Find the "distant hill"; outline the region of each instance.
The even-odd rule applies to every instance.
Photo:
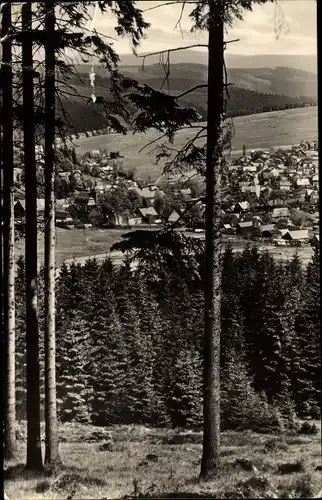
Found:
[[[234,68],[228,70],[228,80],[235,85],[229,88],[230,98],[228,102],[228,115],[236,116],[261,112],[293,108],[316,104],[317,86],[317,78],[315,74],[292,68],[282,67],[271,68],[267,67],[246,69]],[[126,76],[132,77],[156,89],[160,89],[163,83],[163,89],[173,95],[177,95],[189,89],[207,81],[207,65],[192,63],[179,63],[171,65],[171,74],[168,82],[164,82],[164,70],[159,64],[147,65],[143,71],[141,66],[123,66],[119,69]],[[76,132],[94,129],[99,129],[107,125],[103,115],[95,104],[86,105],[79,99],[70,98],[64,102],[66,110],[70,113]],[[194,107],[205,121],[206,118],[207,89],[198,89],[180,100],[182,106]],[[77,67],[78,72],[83,78],[83,84],[72,78],[69,83],[74,85],[78,92],[88,98],[91,94],[88,74],[91,66],[84,64]],[[109,89],[109,82],[105,68],[97,67],[95,71],[97,75],[96,80],[96,93],[106,98],[110,98]]]
[[[238,55],[230,54],[228,50],[225,55],[226,63],[228,68],[247,69],[269,67],[267,68],[282,67],[297,68],[304,71],[317,74],[317,55],[287,55],[283,54],[277,55],[267,54],[251,56],[243,55]],[[171,64],[187,63],[208,65],[208,57],[206,51],[188,49],[171,53]],[[142,59],[137,57],[132,54],[120,54],[121,64],[127,66],[136,66],[141,65]],[[159,56],[149,56],[145,61],[145,65],[155,64],[159,62]]]

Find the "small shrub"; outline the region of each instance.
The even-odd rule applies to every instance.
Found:
[[[114,447],[112,442],[110,441],[109,441],[101,444],[98,448],[99,451],[114,451]]]
[[[43,493],[49,490],[51,486],[51,484],[49,481],[43,480],[44,481],[40,481],[36,484],[35,491],[37,493]]]
[[[264,444],[264,452],[266,453],[270,453],[275,452],[279,450],[285,450],[288,448],[288,444],[284,441],[280,441],[282,440],[271,438],[273,439],[268,439]]]
[[[295,493],[297,498],[311,498],[314,496],[312,480],[312,476],[310,474],[306,474],[301,477],[297,479],[295,486]]]
[[[255,475],[250,478],[244,481],[240,482],[236,485],[238,498],[275,498],[272,494],[272,487],[268,479],[264,476]]]
[[[315,423],[304,422],[301,426],[298,431],[298,434],[311,435],[315,435],[318,433],[318,429]]]
[[[109,431],[103,429],[101,430],[96,430],[90,433],[90,435],[85,438],[85,442],[92,443],[100,442],[105,441],[112,441],[112,433]]]
[[[319,406],[313,406],[311,409],[311,415],[312,419],[321,421],[321,410]]]
[[[291,463],[282,463],[278,465],[278,469],[277,469],[279,474],[289,474],[303,472],[305,468],[302,460],[298,460],[298,461]]]

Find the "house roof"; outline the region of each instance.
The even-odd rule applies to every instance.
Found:
[[[174,210],[173,210],[168,219],[169,222],[176,222],[180,217],[180,215]]]
[[[274,208],[272,214],[272,216],[273,218],[288,217],[290,213],[288,207],[282,207],[278,208]]]
[[[241,228],[248,228],[253,226],[253,222],[251,221],[244,221],[246,222],[242,222],[238,223],[238,226]]]
[[[150,207],[146,208],[139,208],[139,210],[143,217],[150,216],[159,216],[154,208],[155,207]]]
[[[137,189],[141,197],[148,199],[153,199],[157,190],[153,189],[150,189],[150,187],[144,187],[141,189]]]
[[[64,199],[56,199],[56,208],[57,210],[61,209],[68,208],[71,203],[68,200]]]
[[[272,232],[275,231],[275,227],[274,224],[266,224],[268,225],[264,225],[260,227],[260,230],[261,232],[268,231]]]
[[[88,217],[100,217],[101,215],[95,207],[94,207],[89,214]]]
[[[301,230],[287,231],[287,232],[284,236],[284,238],[288,236],[293,240],[296,240],[309,239],[309,236],[308,231],[306,228],[305,230]]]
[[[84,200],[89,199],[91,198],[91,194],[90,193],[86,191],[81,191],[83,192],[78,192],[76,196],[76,199],[82,199]]]
[[[43,198],[39,199],[37,199],[37,211],[44,210],[45,208],[45,199]]]
[[[20,204],[20,205],[25,211],[26,205],[24,198],[23,200],[17,200],[14,205],[15,208],[16,206],[16,205]]]
[[[249,201],[244,201],[242,202],[238,202],[237,206],[238,205],[239,205],[241,209],[245,210],[250,208],[250,206],[248,202]]]
[[[297,179],[297,186],[305,186],[310,185],[310,182],[308,178],[303,178],[301,179]]]

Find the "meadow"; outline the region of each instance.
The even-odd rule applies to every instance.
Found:
[[[37,475],[23,471],[26,449],[25,441],[19,441],[19,458],[14,462],[6,463],[4,469],[4,481],[6,493],[10,499],[26,499],[30,500],[72,498],[86,499],[137,498],[305,498],[316,497],[321,488],[321,438],[320,431],[315,435],[284,434],[280,435],[260,434],[249,431],[226,431],[221,434],[221,467],[215,479],[208,482],[198,482],[202,449],[202,434],[198,432],[180,432],[180,430],[152,429],[141,426],[117,426],[110,428],[99,428],[88,425],[66,423],[60,425],[61,457],[64,465],[54,474],[43,473]],[[255,468],[250,472],[235,464],[237,459],[249,459]],[[285,464],[290,464],[288,471]]]
[[[267,148],[297,144],[304,140],[312,141],[317,139],[317,107],[304,108],[264,113],[233,118],[235,133],[232,142],[232,152],[241,150],[244,143],[248,149]],[[164,139],[147,147],[143,151],[139,151],[150,142],[162,135],[154,130],[150,130],[146,133],[129,133],[125,136],[118,134],[107,134],[99,136],[78,139],[74,141],[77,154],[81,155],[94,149],[106,149],[110,151],[119,151],[123,157],[123,165],[125,170],[135,168],[138,177],[155,181],[161,174],[163,164],[155,165],[155,152],[152,151],[157,144],[162,144]],[[178,132],[173,146],[179,149],[198,132],[198,129],[186,129]],[[205,139],[201,139],[197,144],[201,145]]]
[[[128,229],[124,228],[118,229],[106,229],[90,228],[85,230],[79,229],[73,229],[69,230],[60,228],[56,228],[56,265],[59,269],[64,261],[70,261],[74,259],[79,262],[94,256],[99,260],[104,259],[110,252],[111,247],[117,242],[122,240],[122,235],[138,228]],[[272,245],[261,243],[260,247],[264,249],[268,249],[271,255],[277,260],[291,259],[295,251],[294,247],[276,247]],[[300,258],[304,264],[308,264],[313,254],[312,246],[305,247],[300,247],[296,249]],[[38,261],[40,265],[44,260],[44,233],[38,233]],[[241,249],[246,245],[247,241],[242,239],[234,240],[229,239],[234,249]],[[24,256],[24,240],[20,240],[16,245],[16,257]],[[121,252],[113,252],[111,257],[114,262],[119,264],[123,258]],[[191,236],[205,237],[192,232]],[[226,239],[224,236],[223,240],[225,244]],[[151,227],[151,231],[155,230]]]

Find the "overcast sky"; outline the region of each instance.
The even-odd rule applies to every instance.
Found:
[[[253,12],[245,12],[244,21],[237,21],[227,35],[226,40],[239,38],[240,42],[229,45],[227,52],[233,54],[250,55],[270,54],[315,55],[317,51],[316,14],[316,0],[279,0],[280,9],[271,3],[255,6]],[[153,10],[149,10],[144,13],[145,20],[150,22],[151,26],[147,32],[147,38],[142,41],[139,53],[158,51],[177,46],[188,45],[195,43],[205,43],[207,39],[205,34],[190,34],[191,23],[188,15],[191,10],[191,6],[186,6],[181,24],[182,34],[175,26],[180,15],[181,5],[168,5]],[[113,28],[113,19],[107,14],[102,15],[99,13],[94,24],[97,31],[116,38],[115,32]],[[132,53],[130,42],[124,38],[114,43],[114,48],[120,54]],[[144,0],[136,2],[139,8],[145,10],[165,2]],[[283,15],[285,20],[285,29],[276,40],[275,32],[276,20],[280,20]]]

